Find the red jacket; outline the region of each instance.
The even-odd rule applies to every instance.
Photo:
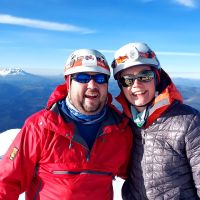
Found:
[[[77,136],[76,128],[73,121],[65,122],[59,114],[59,110],[57,109],[56,102],[66,96],[66,92],[65,84],[56,88],[48,103],[48,108],[37,113],[28,118],[20,132],[9,148],[6,154],[0,162],[0,200],[14,200],[18,199],[19,194],[26,191],[26,200],[89,200],[113,200],[113,194],[112,181],[115,176],[126,177],[127,168],[132,144],[132,134],[127,119],[120,116],[109,102],[109,116],[102,124],[101,130],[102,132],[97,138],[90,152],[81,142]]]

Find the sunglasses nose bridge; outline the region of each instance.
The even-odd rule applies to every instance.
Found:
[[[91,75],[90,74],[90,78],[87,84],[88,84],[89,87],[96,87],[97,83],[95,80],[95,76]]]
[[[136,74],[133,78],[132,76],[132,82],[131,87],[134,87],[141,84],[141,82]]]
[[[143,83],[143,80],[142,82],[140,78],[142,78],[140,76],[136,76],[134,79],[134,80],[133,84],[136,85],[138,85],[139,83],[139,85]]]
[[[95,77],[96,76],[92,75],[87,74],[87,81],[85,83],[95,82]]]
[[[95,75],[90,75],[89,82],[93,82],[96,83],[96,79]]]

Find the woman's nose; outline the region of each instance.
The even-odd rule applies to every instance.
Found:
[[[133,82],[132,88],[133,87],[138,87],[136,86],[141,85],[141,83],[138,79],[135,79]]]

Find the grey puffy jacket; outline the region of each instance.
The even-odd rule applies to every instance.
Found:
[[[139,128],[133,125],[134,139],[133,149],[132,166],[129,179],[123,184],[122,195],[124,200],[191,200],[200,199],[200,113],[194,109],[186,105],[175,102],[171,105],[165,113],[146,129]]]

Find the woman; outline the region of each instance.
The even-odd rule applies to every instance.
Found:
[[[166,72],[161,67],[155,53],[149,48],[147,44],[141,43],[130,43],[120,48],[116,53],[112,65],[114,77],[117,81],[122,93],[116,99],[121,103],[124,113],[132,120],[132,124],[134,136],[133,140],[132,165],[128,180],[124,183],[122,191],[123,199],[128,200],[162,199],[166,200],[171,199],[185,199],[189,200],[200,199],[200,113],[196,110],[188,105],[182,104],[182,99],[181,95]]]

